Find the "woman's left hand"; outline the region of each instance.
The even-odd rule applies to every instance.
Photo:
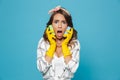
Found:
[[[63,35],[65,37],[66,37],[62,43],[62,48],[63,56],[66,57],[70,55],[71,55],[71,53],[67,45],[68,45],[69,42],[72,37],[73,33],[73,28],[70,28],[72,29],[65,31],[68,33]]]

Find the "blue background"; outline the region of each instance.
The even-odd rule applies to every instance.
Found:
[[[36,52],[39,39],[41,38],[45,28],[46,24],[49,19],[50,15],[48,15],[48,11],[58,5],[60,5],[64,7],[69,10],[70,13],[72,14],[73,22],[75,28],[78,32],[78,38],[81,42],[81,46],[80,65],[77,71],[73,80],[120,80],[120,26],[120,0],[0,0],[0,80],[42,80],[42,77],[36,66]]]

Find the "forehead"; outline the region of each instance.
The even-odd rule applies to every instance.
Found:
[[[62,14],[58,13],[54,15],[53,20],[65,20],[65,18]]]

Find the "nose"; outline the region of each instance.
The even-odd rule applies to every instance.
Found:
[[[62,28],[62,23],[59,23],[58,26],[58,28]]]

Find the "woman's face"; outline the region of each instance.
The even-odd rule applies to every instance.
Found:
[[[55,15],[54,15],[52,23],[53,28],[57,39],[62,39],[63,35],[66,30],[68,24],[67,23],[64,16],[62,14],[58,13]]]

